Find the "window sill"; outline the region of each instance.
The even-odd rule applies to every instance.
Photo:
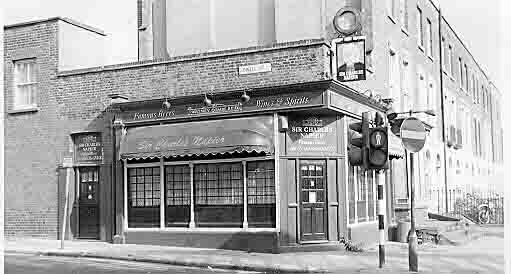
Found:
[[[189,232],[194,233],[192,232],[202,233],[206,232],[213,233],[229,233],[250,232],[254,233],[261,232],[279,232],[278,228],[232,228],[210,227],[197,227],[193,228],[185,227],[167,227],[163,228],[159,227],[147,228],[137,228],[131,227],[126,229],[127,232]]]
[[[401,27],[401,32],[405,34],[407,36],[409,36],[409,33],[405,28]]]
[[[7,113],[9,114],[13,114],[26,113],[35,112],[39,111],[39,107],[33,106],[35,107],[29,107],[14,109],[8,111]]]
[[[376,220],[371,220],[369,221],[359,222],[348,224],[348,228],[355,228],[359,226],[366,225],[371,225],[379,222]]]
[[[390,19],[391,22],[395,24],[396,24],[396,22],[395,18],[391,15],[387,15],[388,19]]]
[[[434,58],[430,55],[428,55],[428,58],[433,62],[434,62]]]
[[[425,52],[425,48],[423,46],[419,45],[418,46],[419,50],[421,50],[424,54]]]

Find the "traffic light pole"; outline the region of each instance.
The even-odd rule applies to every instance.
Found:
[[[410,205],[411,209],[410,210],[411,226],[408,237],[409,257],[409,271],[418,272],[418,265],[417,242],[417,238],[415,225],[414,212],[415,203],[414,198],[414,153],[409,153],[410,165]],[[408,151],[405,152],[408,153]]]
[[[385,238],[384,219],[386,207],[385,208],[384,194],[385,172],[384,170],[378,170],[378,176],[377,199],[378,197],[377,207],[379,235],[379,268],[382,268],[385,263]]]

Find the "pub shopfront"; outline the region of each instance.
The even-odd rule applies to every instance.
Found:
[[[349,238],[357,235],[357,228],[361,231],[362,239],[377,238],[377,225],[375,221],[375,177],[357,178],[355,169],[347,164],[347,119],[357,119],[362,111],[383,111],[381,106],[335,81],[323,81],[304,84],[251,90],[245,93],[251,96],[240,102],[241,91],[142,101],[125,102],[114,104],[113,136],[115,199],[114,241],[177,246],[220,248],[278,252],[280,248],[301,244],[339,241],[341,235]],[[372,230],[374,235],[362,235]],[[211,100],[211,104],[204,105],[206,100]]]

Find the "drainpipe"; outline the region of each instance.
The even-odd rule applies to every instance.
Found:
[[[441,102],[442,124],[442,140],[444,159],[444,171],[445,193],[445,208],[446,214],[448,211],[448,184],[447,163],[446,137],[445,120],[445,107],[444,100],[443,77],[443,71],[442,67],[443,61],[442,30],[441,26],[442,18],[440,5],[439,3],[438,14],[439,38],[439,64],[440,86]]]

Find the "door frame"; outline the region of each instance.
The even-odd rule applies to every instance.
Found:
[[[100,203],[101,205],[101,198],[100,184],[101,180],[100,165],[82,165],[80,166],[76,166],[76,173],[75,171],[76,177],[75,193],[76,205],[76,239],[93,240],[99,240],[101,237],[101,211],[100,213],[101,208]],[[98,214],[97,215],[97,223],[98,231],[96,237],[81,237],[80,232],[80,209],[81,205],[80,198],[81,177],[80,177],[82,169],[97,169],[98,174],[98,178],[96,191],[97,203],[96,205]]]
[[[328,217],[328,169],[327,171],[328,158],[312,157],[310,158],[301,158],[297,159],[296,164],[297,198],[298,203],[297,226],[297,238],[299,244],[305,244],[324,243],[329,242],[328,237],[329,218]],[[325,215],[323,224],[325,229],[325,239],[317,240],[304,240],[303,238],[301,224],[302,226],[302,211],[303,207],[302,202],[302,177],[300,168],[303,162],[316,162],[320,162],[319,161],[323,162],[324,178],[324,197],[325,195],[324,209]]]

